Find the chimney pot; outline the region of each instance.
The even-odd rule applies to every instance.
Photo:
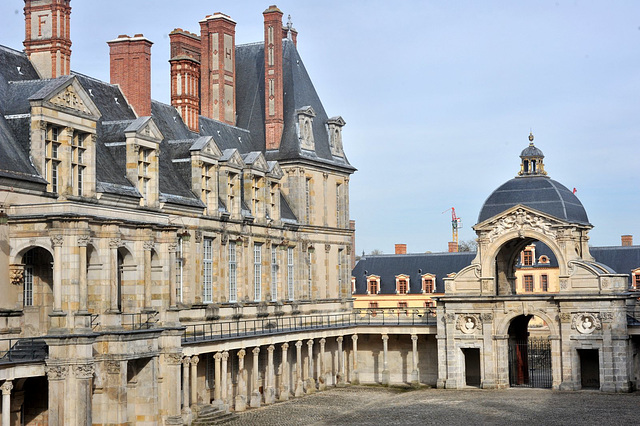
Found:
[[[405,244],[395,244],[395,254],[406,254],[407,252],[407,245]]]
[[[458,252],[458,243],[456,242],[449,242],[448,245],[448,252],[453,253]]]

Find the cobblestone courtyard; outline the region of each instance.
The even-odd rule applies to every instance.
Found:
[[[420,425],[428,424],[453,425],[477,425],[481,424],[502,425],[524,424],[537,425],[621,425],[640,424],[640,393],[624,394],[605,394],[593,391],[571,392],[531,389],[511,389],[494,391],[478,390],[446,390],[426,389],[414,390],[363,386],[330,390],[239,414],[231,425]]]

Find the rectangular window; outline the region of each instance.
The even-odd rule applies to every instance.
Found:
[[[405,279],[402,279],[398,280],[398,294],[407,294],[407,282]]]
[[[262,296],[261,292],[262,288],[262,284],[261,280],[262,276],[262,270],[261,266],[262,262],[262,256],[261,252],[262,246],[256,243],[254,246],[254,301],[260,301]]]
[[[524,278],[524,291],[527,292],[533,292],[534,281],[533,276],[534,275],[525,275]]]
[[[278,297],[278,266],[277,249],[274,245],[271,248],[271,300],[276,301]]]
[[[344,253],[344,249],[339,249],[338,252],[338,290],[342,296],[343,286],[343,279],[345,267]]]
[[[398,302],[398,308],[401,309],[407,309],[408,307],[408,303],[404,301],[400,301],[402,302]]]
[[[342,227],[342,218],[341,220],[342,212],[342,187],[339,183],[336,186],[336,226],[338,227]]]
[[[431,293],[434,291],[433,280],[432,278],[425,278],[423,282],[423,289],[424,293]]]
[[[640,273],[636,273],[634,276],[634,281],[635,289],[640,289]]]
[[[213,240],[210,238],[204,238],[203,263],[203,303],[212,303],[212,281],[213,273],[212,269],[213,259],[212,246]]]
[[[253,212],[254,216],[258,217],[259,216],[260,204],[259,183],[259,178],[255,178],[254,180],[253,189],[254,194],[253,195]]]
[[[289,300],[294,300],[294,249],[291,247],[287,247],[287,282],[288,292],[287,296]]]
[[[378,302],[369,302],[369,309],[377,309],[378,307]]]
[[[307,290],[308,298],[312,300],[312,254],[309,250],[307,258],[308,268],[308,281]]]
[[[523,256],[523,266],[532,266],[533,264],[533,254],[531,250],[525,250]]]
[[[369,285],[369,294],[377,294],[378,292],[378,281],[374,279],[368,281]]]
[[[234,189],[235,185],[235,175],[232,173],[228,173],[227,194],[227,209],[230,215],[234,215],[235,205],[234,207],[235,201]]]
[[[176,291],[176,300],[179,302],[183,302],[183,269],[184,265],[183,252],[183,242],[182,238],[178,238],[176,249],[175,258],[176,263],[175,268],[176,277],[175,275]]]
[[[546,275],[542,275],[541,278],[541,289],[543,292],[547,292],[548,290],[548,276]]]
[[[229,277],[229,302],[237,302],[237,275],[236,252],[236,246],[235,242],[228,242],[228,255]]]
[[[74,194],[79,196],[83,196],[83,191],[84,171],[85,167],[84,160],[86,147],[85,149],[84,139],[88,135],[75,131],[74,132],[72,142],[72,174]]]
[[[308,224],[312,223],[311,222],[311,210],[310,189],[310,185],[311,179],[306,177],[305,182],[305,222]]]
[[[138,156],[138,178],[139,180],[138,185],[138,189],[141,193],[143,197],[143,203],[146,205],[148,202],[148,198],[150,194],[149,186],[151,178],[149,174],[152,154],[152,150],[150,149],[140,148]]]
[[[24,283],[23,302],[24,306],[33,306],[33,266],[27,264],[24,268]]]
[[[58,191],[58,167],[59,163],[56,161],[52,161],[51,164],[51,180],[52,192],[57,193]]]
[[[212,190],[212,165],[204,164],[202,168],[201,175],[202,173],[202,179],[201,200],[205,205],[208,208],[210,205]]]

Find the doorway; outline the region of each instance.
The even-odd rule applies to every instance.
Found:
[[[577,349],[580,362],[581,385],[583,389],[600,389],[599,358],[598,349]]]
[[[513,319],[509,328],[509,378],[510,386],[517,387],[552,388],[551,344],[549,338],[548,326],[541,318],[531,315],[522,315]]]
[[[464,356],[465,362],[465,377],[466,385],[469,386],[480,387],[481,383],[480,360],[480,352],[479,348],[463,348],[462,351]]]

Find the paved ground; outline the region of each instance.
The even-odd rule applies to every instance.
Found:
[[[362,386],[329,390],[300,398],[240,413],[230,425],[296,425],[422,425],[427,424],[450,425],[512,425],[516,424],[539,425],[627,425],[640,424],[640,392],[629,394],[604,394],[593,391],[565,392],[522,388],[493,391],[483,390],[446,390],[424,389],[416,390]]]

